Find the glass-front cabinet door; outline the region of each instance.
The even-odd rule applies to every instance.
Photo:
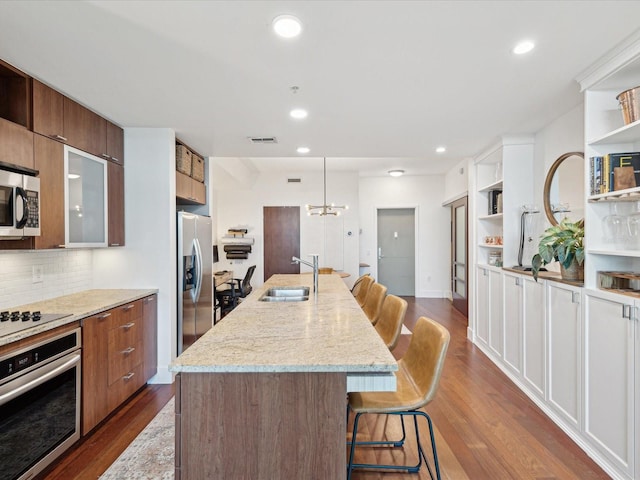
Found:
[[[108,238],[107,223],[107,162],[95,156],[69,146],[65,146],[65,243],[67,247],[106,247]]]

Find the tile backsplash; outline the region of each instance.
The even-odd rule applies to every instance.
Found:
[[[4,310],[16,306],[72,293],[92,288],[92,250],[47,250],[46,251],[24,252],[0,251],[0,309]]]

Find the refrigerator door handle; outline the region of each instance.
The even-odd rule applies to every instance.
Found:
[[[200,245],[198,238],[194,239],[195,257],[195,266],[194,264],[196,270],[195,275],[195,289],[193,293],[193,299],[196,304],[199,300],[203,281],[203,268],[202,253]]]

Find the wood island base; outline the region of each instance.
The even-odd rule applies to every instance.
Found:
[[[216,479],[261,479],[268,480],[302,478],[343,479],[346,471],[346,373],[300,372],[296,373],[203,373],[180,372],[176,378],[176,461],[175,480]]]

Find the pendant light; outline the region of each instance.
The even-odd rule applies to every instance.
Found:
[[[308,215],[317,215],[322,216],[331,215],[336,216],[340,215],[340,210],[344,209],[345,211],[349,207],[345,205],[341,206],[337,206],[333,204],[329,205],[327,204],[326,195],[326,156],[323,159],[323,196],[323,205],[319,206],[311,205],[306,205]]]

